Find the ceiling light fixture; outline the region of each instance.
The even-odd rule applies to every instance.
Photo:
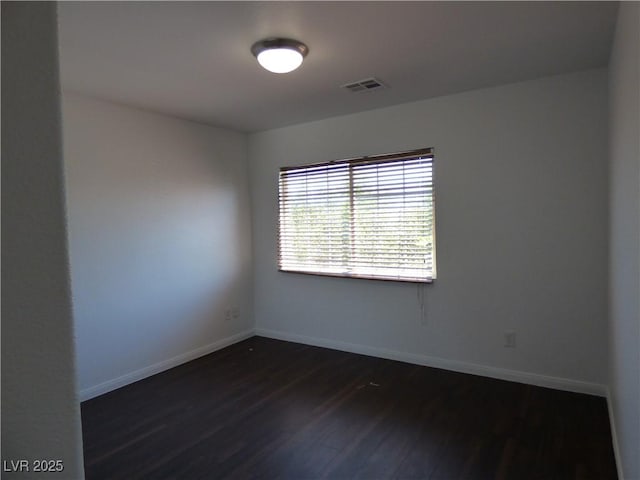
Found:
[[[309,49],[306,45],[296,40],[281,38],[269,38],[255,43],[251,48],[251,52],[255,56],[262,67],[271,72],[276,73],[287,73],[296,69],[301,65],[304,58],[308,53]]]

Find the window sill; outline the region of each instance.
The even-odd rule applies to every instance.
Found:
[[[434,283],[435,278],[401,278],[386,276],[381,276],[356,274],[340,273],[316,272],[294,270],[278,269],[279,272],[307,275],[327,277],[357,279],[374,280],[394,282],[428,284]]]

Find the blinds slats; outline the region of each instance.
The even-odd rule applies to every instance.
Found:
[[[279,189],[280,222],[279,237],[279,270],[354,277],[377,278],[411,281],[429,281],[434,277],[433,182],[433,160],[430,148],[419,151],[281,169]]]

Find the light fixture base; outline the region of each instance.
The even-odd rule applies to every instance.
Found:
[[[285,38],[268,38],[257,42],[252,45],[251,50],[252,53],[256,58],[262,51],[274,49],[289,49],[297,51],[303,56],[303,58],[307,56],[309,49],[304,43],[293,39]]]

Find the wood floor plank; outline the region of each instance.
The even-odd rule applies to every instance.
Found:
[[[519,384],[270,339],[254,337],[214,353],[88,401],[82,403],[83,432],[86,479],[138,479],[325,479],[520,480],[617,479],[606,402],[602,398]]]

